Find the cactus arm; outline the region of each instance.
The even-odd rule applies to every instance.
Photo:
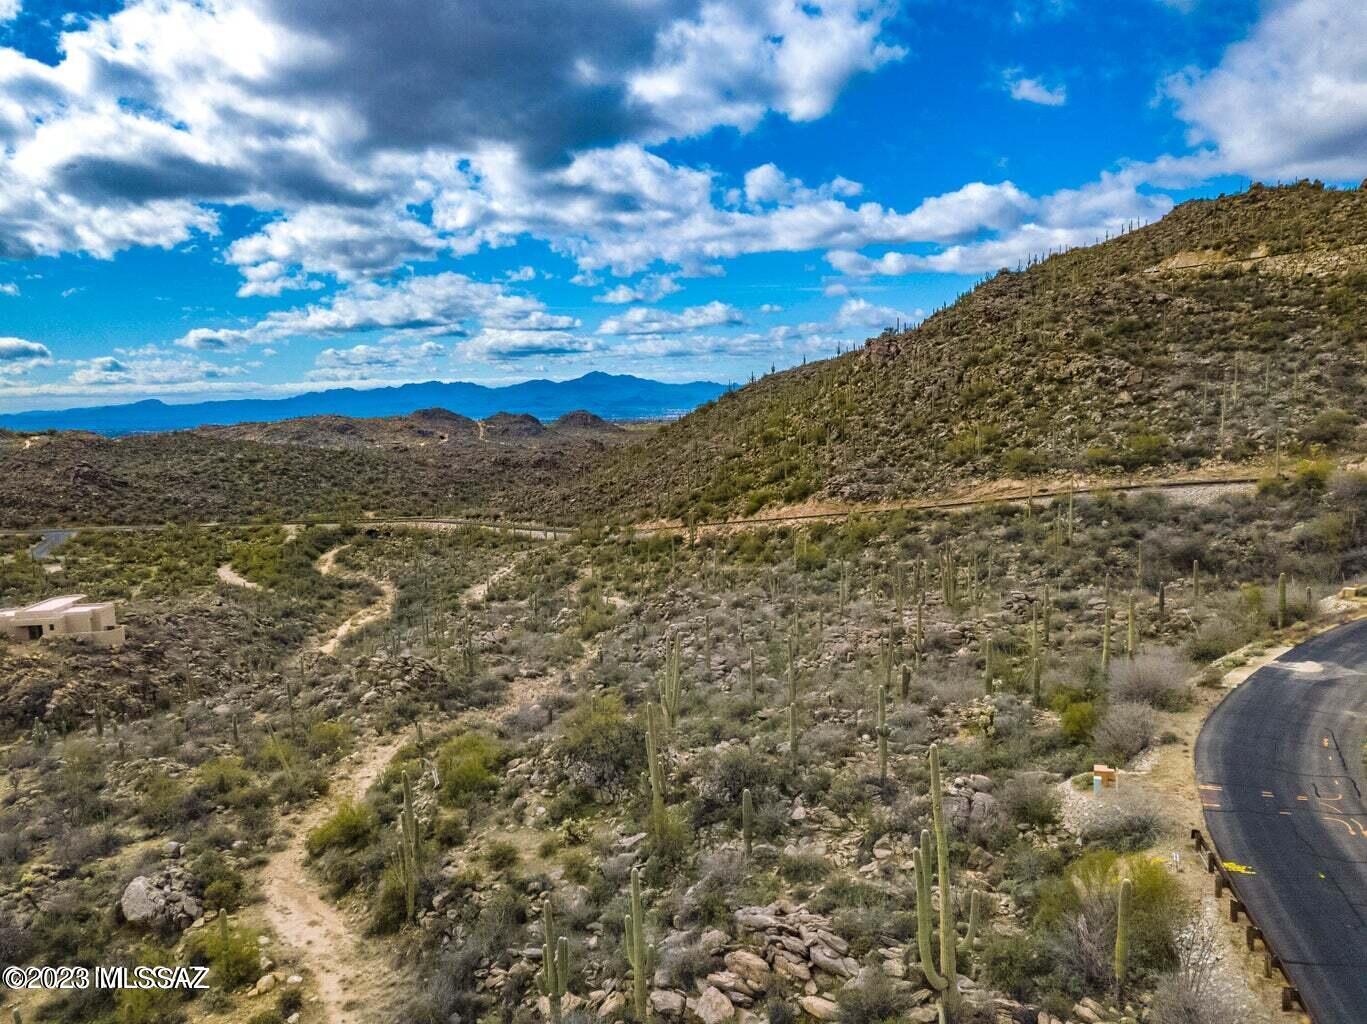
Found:
[[[937,852],[937,875],[940,887],[941,969],[946,981],[943,998],[951,1015],[958,1007],[959,999],[956,955],[957,939],[949,863],[948,843],[943,816],[940,764],[937,745],[931,745],[929,755],[931,773],[932,813]]]
[[[944,991],[949,981],[935,970],[931,918],[931,893],[929,881],[930,869],[929,857],[930,835],[929,830],[922,830],[920,849],[913,849],[913,860],[917,889],[917,929],[921,968],[928,984],[936,991]]]

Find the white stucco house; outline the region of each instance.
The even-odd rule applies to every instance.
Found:
[[[103,647],[119,647],[125,642],[125,627],[117,623],[114,602],[87,602],[83,593],[50,598],[24,607],[0,609],[0,634],[18,642],[57,637],[69,638]]]

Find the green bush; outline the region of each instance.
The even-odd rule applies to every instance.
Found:
[[[517,847],[511,842],[499,840],[490,843],[484,852],[483,859],[490,869],[496,872],[506,872],[512,869],[520,862],[521,856]]]
[[[1084,742],[1089,738],[1098,721],[1098,714],[1094,705],[1090,702],[1083,701],[1069,705],[1062,713],[1060,727],[1064,736],[1075,742]]]
[[[378,832],[379,820],[376,811],[368,804],[345,799],[330,816],[308,833],[305,840],[306,851],[310,857],[317,857],[331,849],[354,849],[370,840]]]
[[[158,832],[162,832],[180,823],[183,819],[183,805],[186,795],[186,788],[182,783],[158,770],[144,781],[138,800],[138,814],[143,823]]]
[[[556,749],[570,777],[578,785],[592,790],[617,791],[636,782],[645,764],[643,729],[626,712],[621,698],[614,693],[582,702],[563,720],[563,732]]]
[[[184,1020],[183,1006],[191,993],[180,989],[148,989],[122,989],[117,992],[115,999],[118,1024],[177,1024]],[[137,966],[154,967],[173,967],[178,965],[173,952],[153,946],[145,946],[138,952]]]
[[[455,806],[467,806],[497,786],[497,780],[492,770],[501,757],[502,751],[496,740],[478,732],[468,732],[453,738],[442,745],[437,754],[438,770],[442,785],[441,793],[444,801]]]
[[[225,929],[216,922],[192,936],[187,945],[187,954],[192,962],[206,964],[212,969],[212,978],[219,987],[230,991],[256,981],[260,973],[258,933],[250,929],[229,927]]]
[[[307,746],[311,754],[321,757],[332,758],[343,752],[349,744],[351,736],[350,728],[343,722],[322,721],[312,725],[308,735]]]

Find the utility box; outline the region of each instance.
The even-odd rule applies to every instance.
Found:
[[[1117,788],[1118,774],[1117,769],[1101,764],[1094,764],[1093,773],[1093,787],[1094,793],[1100,793],[1104,790]]]

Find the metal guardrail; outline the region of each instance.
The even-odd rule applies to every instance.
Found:
[[[1265,933],[1255,922],[1244,901],[1240,898],[1237,885],[1201,829],[1191,829],[1191,840],[1196,853],[1204,853],[1206,871],[1214,876],[1214,893],[1217,900],[1223,897],[1226,889],[1230,891],[1229,923],[1238,923],[1241,913],[1246,920],[1245,945],[1248,952],[1254,952],[1260,941],[1264,951],[1264,978],[1274,978],[1274,971],[1282,977],[1281,1008],[1283,1012],[1308,1011],[1302,998]]]

